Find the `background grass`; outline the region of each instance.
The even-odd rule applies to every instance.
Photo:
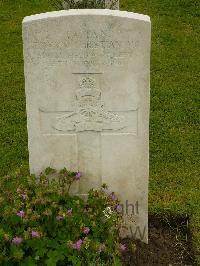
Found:
[[[150,187],[149,204],[151,213],[168,214],[189,214],[194,247],[198,258],[198,252],[200,252],[200,181],[198,124],[199,120],[199,112],[197,102],[199,94],[199,77],[200,69],[199,65],[200,33],[200,0],[121,0],[121,9],[150,15],[152,22],[152,45],[151,68],[151,107],[150,130]],[[0,0],[0,101],[0,175],[6,174],[22,165],[26,168],[28,167],[28,158],[25,101],[24,87],[21,24],[23,17],[32,14],[49,11],[55,9],[45,0]]]

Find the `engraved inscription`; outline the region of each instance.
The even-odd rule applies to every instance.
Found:
[[[90,130],[94,131],[111,130],[118,130],[122,129],[126,126],[124,117],[122,115],[120,116],[111,112],[107,112],[104,108],[104,104],[101,100],[101,91],[96,88],[96,82],[94,78],[88,77],[83,77],[80,82],[78,91],[76,89],[76,102],[75,104],[76,108],[75,112],[61,116],[57,117],[54,125],[51,126],[58,131],[77,131],[77,132]]]
[[[104,28],[98,31],[88,28],[92,27],[85,23],[83,23],[83,27],[81,31],[80,30],[72,32],[68,29],[65,30],[65,34],[56,36],[49,34],[45,36],[46,28],[43,34],[36,30],[34,35],[25,37],[32,42],[27,50],[27,56],[26,60],[29,62],[53,64],[61,62],[64,62],[71,65],[78,63],[87,67],[97,66],[99,67],[104,66],[114,66],[119,67],[128,65],[135,51],[139,44],[134,36],[130,35],[126,36],[126,38],[118,38],[110,33],[112,30],[112,26],[104,26]],[[51,29],[49,29],[50,33]]]

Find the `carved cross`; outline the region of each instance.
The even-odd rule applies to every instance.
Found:
[[[112,111],[107,111],[101,98],[102,94],[100,88],[98,88],[95,76],[102,73],[82,74],[84,73],[73,73],[80,75],[79,80],[79,86],[75,91],[75,97],[74,110],[63,111],[55,111],[45,110],[42,108],[39,109],[41,121],[41,125],[44,125],[42,129],[43,134],[52,134],[50,135],[58,134],[75,135],[77,140],[76,145],[78,156],[78,164],[79,170],[85,174],[84,182],[80,183],[79,192],[80,194],[85,195],[89,188],[96,188],[102,186],[101,173],[101,138],[109,135],[113,135],[113,137],[121,135],[133,133],[137,136],[137,113],[138,109],[137,105],[133,106],[130,110]]]

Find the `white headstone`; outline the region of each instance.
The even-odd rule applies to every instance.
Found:
[[[79,194],[85,195],[90,188],[98,188],[104,183],[108,184],[111,190],[116,192],[122,201],[126,225],[122,233],[126,235],[127,227],[133,236],[147,243],[148,227],[148,175],[149,153],[149,83],[150,61],[150,20],[148,16],[127,12],[107,10],[70,10],[42,14],[26,17],[23,22],[23,31],[25,74],[25,81],[27,108],[29,151],[30,172],[37,175],[48,166],[59,169],[65,167],[71,170],[80,170],[84,175],[78,189]]]

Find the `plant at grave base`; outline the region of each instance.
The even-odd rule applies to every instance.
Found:
[[[70,187],[81,178],[81,173],[67,171],[65,168],[58,172],[48,167],[37,179],[33,176],[26,176],[21,173],[11,176],[7,176],[0,179],[0,265],[56,265],[60,266],[65,265],[120,265],[120,255],[126,248],[120,243],[119,234],[119,228],[122,221],[122,215],[116,210],[119,203],[113,193],[109,194],[104,184],[99,190],[90,190],[87,201],[83,201],[81,198],[69,194]]]
[[[104,3],[107,1],[103,0],[49,0],[50,4],[52,4],[58,9],[96,9],[103,9],[107,8],[111,9],[115,9],[116,3],[119,1],[117,0],[111,0],[109,4]]]

